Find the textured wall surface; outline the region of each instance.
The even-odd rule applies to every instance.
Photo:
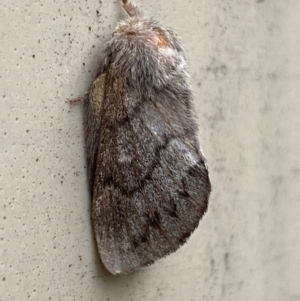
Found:
[[[213,189],[209,209],[200,226],[185,245],[174,254],[130,276],[114,277],[105,270],[97,254],[90,221],[90,200],[88,196],[84,154],[81,105],[70,107],[66,100],[84,93],[90,85],[96,73],[100,50],[109,38],[116,23],[122,16],[120,1],[75,0],[71,1],[0,0],[0,60],[0,297],[0,301],[25,300],[137,300],[277,301],[295,301],[300,299],[300,94],[300,0],[190,0],[140,1],[146,14],[155,17],[176,30],[182,36],[188,56],[202,143],[209,165]]]

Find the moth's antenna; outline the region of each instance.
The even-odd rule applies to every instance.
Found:
[[[124,9],[125,9],[129,16],[134,17],[132,16],[140,15],[140,12],[136,5],[131,2],[131,0],[122,0]]]

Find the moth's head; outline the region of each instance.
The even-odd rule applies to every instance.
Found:
[[[114,39],[119,42],[124,43],[124,48],[128,50],[128,46],[134,51],[137,47],[141,48],[136,52],[137,56],[143,50],[142,47],[151,55],[155,56],[160,60],[169,65],[176,66],[179,60],[180,67],[184,67],[185,61],[184,53],[177,36],[173,31],[161,25],[153,19],[144,18],[138,7],[130,0],[122,0],[124,9],[130,17],[118,23],[118,24],[113,35]]]
[[[127,58],[130,54],[137,61],[149,61],[157,62],[156,68],[163,68],[167,73],[167,69],[181,71],[185,70],[186,64],[185,56],[179,39],[173,31],[160,25],[159,23],[152,19],[145,19],[141,17],[132,17],[125,20],[121,21],[117,26],[113,36],[113,44],[117,45],[121,45],[122,51],[127,54]]]
[[[151,47],[158,52],[159,56],[159,52],[163,55],[171,54],[176,55],[183,55],[183,50],[181,46],[178,38],[173,31],[162,26],[157,22],[152,19],[145,19],[141,17],[132,17],[122,21],[118,24],[113,35],[117,39],[122,39],[130,44],[135,43],[144,43],[144,47]]]
[[[131,82],[137,82],[142,85],[144,80],[150,88],[155,87],[159,88],[168,82],[174,80],[174,76],[185,75],[186,61],[185,56],[179,40],[175,33],[171,30],[163,27],[157,22],[151,19],[145,19],[141,17],[132,17],[119,23],[108,46],[107,50],[109,53],[116,71],[119,72]]]

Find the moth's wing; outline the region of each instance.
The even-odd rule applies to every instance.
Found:
[[[105,85],[106,73],[101,73],[93,83],[88,96],[85,100],[84,107],[84,118],[85,140],[86,152],[87,168],[89,183],[90,192],[93,193],[93,188],[95,172],[96,163],[100,138],[99,133],[101,114],[101,108],[103,101],[105,93]]]
[[[189,108],[182,102],[176,108],[162,96],[163,103],[140,99],[133,91],[126,90],[120,79],[115,79],[109,86],[111,87],[104,102],[100,126],[100,141],[97,160],[93,201],[93,221],[98,248],[103,262],[107,269],[114,274],[127,274],[160,258],[178,249],[186,240],[198,225],[200,219],[206,211],[210,192],[210,183],[206,166],[198,145],[196,134],[197,128],[194,122]]]

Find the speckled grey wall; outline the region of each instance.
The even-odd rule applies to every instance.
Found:
[[[213,300],[293,301],[300,300],[300,161],[300,103],[300,0],[238,0],[140,1],[144,11],[177,30],[182,37],[187,51],[202,141],[209,164],[213,188],[209,209],[199,228],[178,252],[130,276],[112,277],[103,267],[95,248],[90,221],[90,202],[87,189],[82,126],[82,109],[80,105],[71,108],[65,100],[85,93],[96,73],[100,50],[123,13],[119,1],[75,0],[58,1],[0,0],[1,35],[0,44],[1,67],[0,72],[0,163],[0,301],[23,300],[166,300],[183,301]]]

